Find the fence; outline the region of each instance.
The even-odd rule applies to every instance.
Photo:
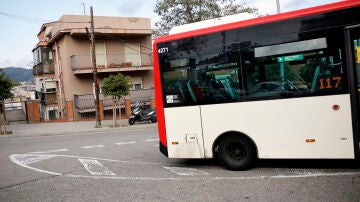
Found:
[[[130,107],[138,101],[143,104],[150,105],[150,101],[154,96],[154,89],[144,89],[142,90],[130,91],[130,95],[121,98],[118,102],[116,109],[116,114],[119,115],[121,111],[122,117],[127,118],[128,114],[126,107],[126,103]],[[91,119],[96,117],[95,109],[95,100],[93,94],[88,94],[84,95],[74,95],[74,120],[78,120]],[[102,119],[113,119],[113,100],[111,96],[100,95],[100,115]]]
[[[78,121],[82,120],[93,119],[96,117],[94,96],[91,94],[86,94],[84,95],[74,95],[74,101],[69,101],[61,100],[55,96],[47,96],[46,99],[34,100],[28,100],[24,102],[21,102],[21,105],[13,104],[12,109],[22,112],[21,120],[17,118],[17,122],[21,121],[31,123],[36,123],[52,121]],[[144,89],[142,90],[138,90],[130,91],[129,95],[121,98],[116,108],[116,113],[118,117],[121,111],[122,118],[129,118],[131,111],[131,106],[135,104],[138,100],[141,104],[150,105],[152,101],[154,107],[154,89]],[[113,100],[111,96],[100,95],[100,118],[104,120],[113,118]],[[3,113],[6,106],[3,103]],[[7,117],[9,110],[6,110]],[[17,113],[16,117],[21,113]],[[8,119],[11,119],[10,114]],[[5,113],[2,114],[4,117]]]
[[[4,107],[5,105],[5,112],[4,110],[6,117],[6,122],[26,122],[26,109],[25,105],[26,105],[25,101],[17,101],[15,102],[5,102]]]
[[[11,134],[12,132],[7,130],[7,124],[16,122],[19,123],[26,123],[27,119],[26,118],[26,102],[24,101],[6,102],[0,101],[0,134],[3,135],[7,134]]]

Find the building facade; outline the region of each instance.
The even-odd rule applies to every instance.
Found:
[[[39,41],[33,50],[34,60],[33,70],[36,84],[36,94],[41,104],[41,115],[43,120],[60,119],[66,118],[69,105],[66,103],[73,102],[74,97],[93,94],[93,75],[90,40],[86,28],[90,29],[90,16],[64,15],[57,21],[43,24],[38,35]],[[131,89],[135,90],[153,88],[153,70],[152,51],[151,47],[152,43],[152,32],[150,18],[112,17],[94,16],[95,50],[98,81],[101,88],[103,80],[111,74],[121,73],[131,77]]]

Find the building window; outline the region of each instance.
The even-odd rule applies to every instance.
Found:
[[[142,84],[140,83],[136,83],[134,84],[130,84],[129,86],[130,90],[141,90],[142,88]]]
[[[96,62],[97,65],[100,66],[107,67],[107,56],[105,43],[96,43],[95,46]]]
[[[125,62],[127,63],[131,63],[131,66],[141,66],[140,46],[139,44],[131,43],[125,43],[124,46],[125,58]]]
[[[33,51],[33,56],[35,66],[36,65],[42,62],[41,51],[41,47],[39,47]]]
[[[130,90],[141,90],[143,86],[142,85],[142,79],[141,75],[140,77],[133,76],[132,78],[131,76],[131,82],[129,86],[130,88]]]

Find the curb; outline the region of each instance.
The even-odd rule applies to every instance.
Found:
[[[76,130],[56,131],[43,131],[45,132],[32,131],[32,133],[26,133],[27,131],[23,133],[15,130],[11,130],[14,132],[12,134],[4,135],[0,135],[0,139],[18,138],[29,137],[38,137],[57,136],[61,135],[78,134],[96,133],[99,132],[112,132],[116,131],[133,130],[140,130],[150,128],[157,128],[157,124],[156,123],[146,124],[139,123],[138,125],[135,124],[131,126],[129,125],[122,125],[119,127],[114,128],[113,125],[103,125],[102,128],[96,128],[80,129]]]

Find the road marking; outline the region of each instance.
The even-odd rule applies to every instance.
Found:
[[[22,164],[27,165],[38,162],[49,159],[55,157],[54,155],[46,155],[40,154],[42,155],[34,154],[19,154],[15,156],[14,155],[12,160],[14,160],[21,163]]]
[[[59,137],[70,136],[79,136],[95,134],[102,133],[114,133],[117,131],[90,131],[92,132],[87,132],[81,133],[71,132],[64,134],[39,134],[35,136],[5,136],[0,138],[1,139],[26,139],[45,138]],[[148,128],[127,128],[123,127],[118,129],[122,132],[130,132],[139,131],[148,130]]]
[[[98,179],[102,179],[123,180],[137,180],[158,181],[167,181],[171,180],[172,181],[193,180],[197,181],[200,180],[210,180],[214,181],[231,180],[251,180],[272,179],[277,179],[296,178],[300,178],[321,177],[344,176],[360,175],[360,172],[340,172],[336,173],[326,173],[311,175],[288,175],[290,176],[282,175],[259,176],[237,177],[214,177],[210,178],[204,177],[188,177],[184,178],[180,177],[157,177],[159,178],[153,177],[136,177],[114,176],[87,176],[81,175],[65,174],[64,176],[76,178]]]
[[[172,172],[178,175],[187,176],[204,175],[210,175],[207,173],[193,168],[177,167],[165,167],[164,165],[163,169],[164,168],[171,171]]]
[[[70,151],[68,149],[64,148],[65,149],[61,149],[47,150],[43,151],[29,152],[30,153],[35,154],[39,154],[54,153],[61,152]]]
[[[61,173],[58,173],[44,170],[32,167],[27,164],[29,164],[56,157],[56,155],[48,155],[40,154],[42,155],[26,154],[13,154],[9,156],[9,159],[14,163],[25,168],[27,168],[41,173],[45,173],[53,175],[61,175]],[[32,159],[31,161],[29,160]]]
[[[146,140],[143,141],[150,142],[159,141],[159,139],[148,139]]]
[[[104,176],[115,176],[115,174],[107,168],[102,165],[99,161],[91,159],[79,159],[81,158],[77,159],[81,162],[84,167],[91,175]]]
[[[123,142],[113,143],[116,145],[122,145],[133,144],[137,143],[134,141],[131,141],[127,142]]]
[[[287,174],[284,173],[279,175],[264,175],[242,176],[233,176],[229,177],[225,176],[212,176],[202,171],[200,171],[201,176],[195,177],[188,176],[180,177],[158,177],[118,176],[110,174],[108,175],[75,175],[68,173],[59,173],[40,169],[32,166],[38,166],[35,163],[55,157],[60,158],[69,158],[82,159],[86,161],[89,160],[93,162],[104,161],[122,163],[125,165],[133,164],[152,165],[156,165],[160,167],[167,168],[171,168],[172,170],[176,170],[173,168],[179,168],[184,169],[184,167],[175,167],[175,165],[159,163],[141,162],[129,161],[90,157],[78,156],[65,155],[57,154],[35,154],[27,153],[25,154],[12,154],[8,157],[13,163],[24,168],[30,169],[39,172],[58,176],[78,178],[99,179],[126,180],[136,180],[159,181],[167,181],[171,180],[175,181],[188,180],[211,180],[215,181],[228,180],[250,180],[273,179],[280,179],[303,178],[323,177],[344,176],[360,176],[360,171],[329,172],[316,169],[310,169],[305,172],[300,169],[294,169],[294,172]],[[99,165],[93,163],[94,167]],[[200,170],[193,169],[194,170],[198,171]],[[188,173],[191,169],[187,171]],[[102,166],[99,166],[105,168],[99,163]],[[169,169],[171,172],[174,172]],[[238,173],[241,175],[241,172]]]
[[[92,145],[88,146],[84,146],[80,148],[86,149],[97,148],[104,147],[104,145]]]

